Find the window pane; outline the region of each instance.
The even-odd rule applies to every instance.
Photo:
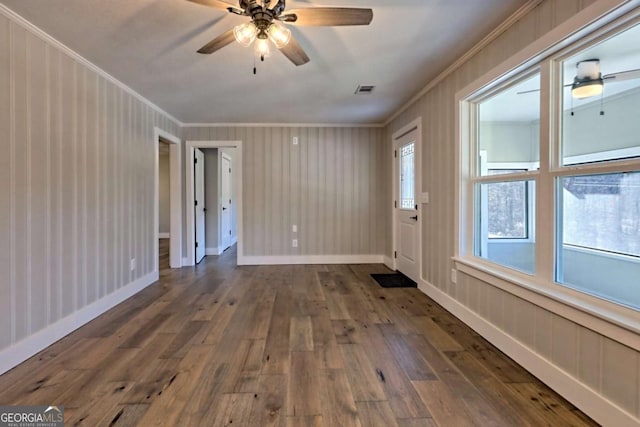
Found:
[[[561,234],[557,276],[558,282],[610,300],[640,308],[640,291],[638,279],[640,275],[640,172],[577,176],[561,178],[558,193],[559,204],[562,208],[560,230]]]
[[[538,169],[539,155],[540,82],[539,74],[535,76],[503,91],[491,98],[478,104],[479,114],[479,161],[480,168],[479,175],[487,175],[490,164],[507,163],[528,170]]]
[[[640,69],[640,26],[635,26],[588,49],[566,60],[563,64],[564,103],[562,152],[564,165],[604,161],[609,160],[640,157],[640,78],[625,71]],[[572,85],[596,89],[594,95],[577,98],[584,95],[573,91]],[[595,94],[600,88],[603,94]]]
[[[486,190],[488,201],[488,205],[491,207],[488,211],[488,238],[527,238],[527,183],[523,181],[516,181],[514,182],[509,182],[486,184]]]
[[[535,241],[528,239],[529,231],[532,226],[533,220],[528,211],[533,208],[534,198],[534,192],[528,190],[533,188],[533,181],[514,181],[512,182],[484,183],[478,186],[478,195],[477,200],[476,255],[505,266],[529,273],[533,273],[535,269]]]
[[[415,173],[414,169],[415,163],[414,142],[401,147],[400,150],[401,177],[401,209],[415,209]]]

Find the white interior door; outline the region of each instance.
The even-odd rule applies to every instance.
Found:
[[[397,259],[396,266],[397,270],[417,282],[419,277],[418,266],[418,241],[419,237],[418,228],[418,204],[416,198],[416,172],[418,164],[416,154],[417,131],[413,130],[395,141],[395,150],[397,195],[395,220],[396,236],[396,255]]]
[[[222,249],[225,250],[231,246],[232,238],[232,198],[231,167],[232,169],[231,159],[228,155],[223,153],[222,156],[220,180],[221,178],[221,233],[220,240]]]
[[[200,149],[194,148],[194,201],[195,245],[195,264],[199,263],[205,255],[206,242],[205,241],[205,190],[204,167],[204,154]]]

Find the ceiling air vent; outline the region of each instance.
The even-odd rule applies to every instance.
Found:
[[[370,94],[374,92],[375,86],[371,85],[359,85],[356,90],[355,93],[356,95],[363,94]]]

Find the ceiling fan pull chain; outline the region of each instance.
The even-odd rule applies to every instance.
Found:
[[[571,96],[571,116],[574,116],[573,103],[574,105],[574,98],[575,97]]]
[[[253,57],[253,64],[254,62],[253,69],[253,74],[255,75],[257,74],[257,70],[255,58],[255,54]]]
[[[603,91],[600,96],[601,96],[600,103],[600,115],[602,116],[606,115],[605,114],[603,106]]]

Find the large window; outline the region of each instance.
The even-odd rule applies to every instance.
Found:
[[[493,82],[468,98],[462,119],[469,122],[467,155],[469,167],[461,176],[464,183],[462,203],[468,212],[461,234],[465,247],[460,250],[463,257],[477,257],[501,267],[526,273],[534,279],[529,283],[546,284],[551,289],[569,288],[640,311],[640,71],[640,26],[636,23],[594,37],[592,42],[554,54],[536,65],[538,72],[526,71],[521,76],[497,84]]]

